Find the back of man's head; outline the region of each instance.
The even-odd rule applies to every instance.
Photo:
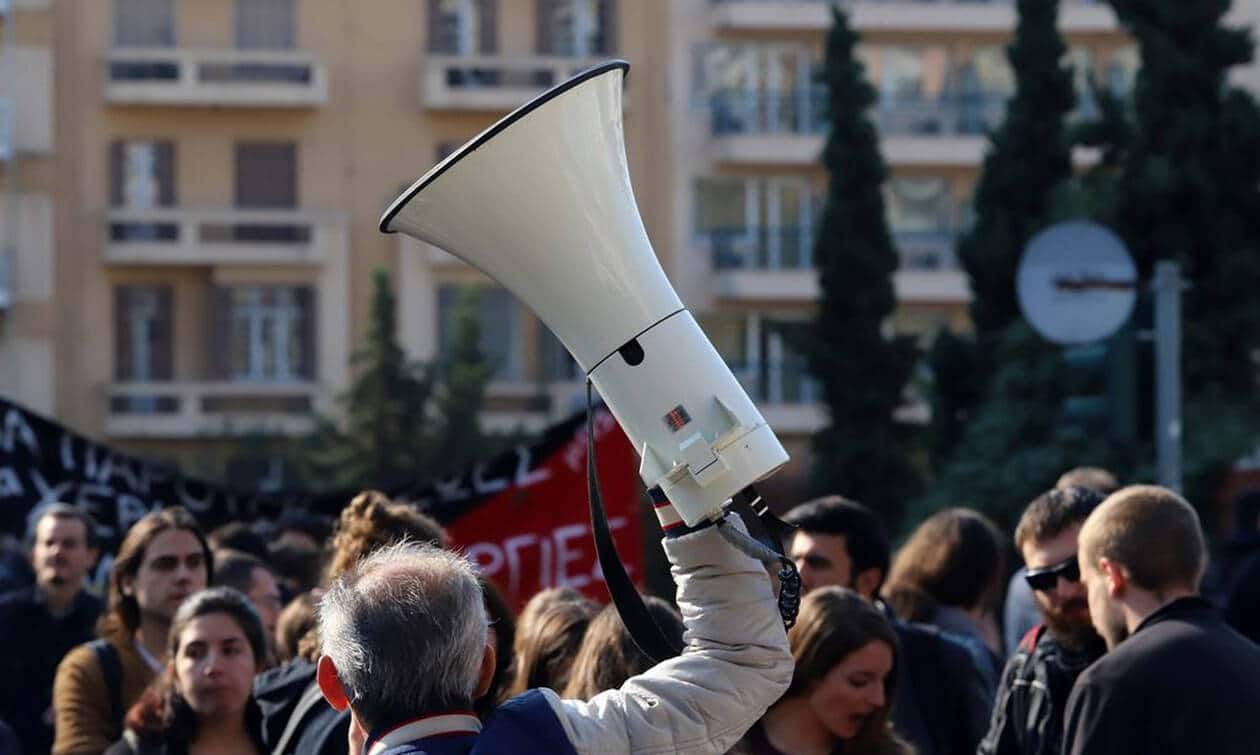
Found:
[[[1107,498],[1088,518],[1080,533],[1079,546],[1082,564],[1096,570],[1098,561],[1104,558],[1124,568],[1134,586],[1153,592],[1174,588],[1197,590],[1205,565],[1206,548],[1198,517],[1192,506],[1173,491],[1158,486],[1136,485],[1121,489]]]
[[[1118,490],[1121,486],[1114,474],[1107,470],[1100,467],[1086,466],[1079,466],[1071,469],[1063,473],[1057,481],[1055,487],[1061,489],[1072,487],[1084,487],[1095,491],[1105,497]]]
[[[423,715],[471,709],[489,634],[481,590],[473,566],[461,556],[428,544],[404,542],[378,549],[334,581],[320,603],[319,618],[323,653],[331,659],[351,706],[361,722],[370,729],[397,723]]]
[[[845,537],[845,546],[852,564],[852,573],[856,575],[870,568],[878,568],[881,575],[887,575],[891,558],[891,551],[885,528],[877,515],[862,504],[838,495],[829,495],[801,503],[787,512],[783,519],[805,533]]]
[[[1021,550],[1026,542],[1044,542],[1075,526],[1081,525],[1105,497],[1096,491],[1082,487],[1055,488],[1043,494],[1030,503],[1023,513],[1016,528],[1014,537],[1016,549]]]

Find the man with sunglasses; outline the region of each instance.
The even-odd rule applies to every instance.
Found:
[[[1083,522],[1104,498],[1097,492],[1081,487],[1068,487],[1047,492],[1033,501],[1024,512],[1015,532],[1015,545],[1025,560],[1027,585],[1032,589],[1043,623],[1028,632],[1007,664],[1001,679],[989,731],[979,747],[979,755],[1040,755],[1060,752],[1065,706],[1075,680],[1084,669],[1104,654],[1106,646],[1091,624],[1086,587],[1081,582],[1076,543]]]

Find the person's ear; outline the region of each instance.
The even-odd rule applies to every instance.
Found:
[[[494,677],[497,660],[497,655],[495,647],[493,643],[487,643],[479,671],[478,680],[474,695],[474,700],[478,699],[485,695],[489,689]]]
[[[1122,597],[1127,586],[1128,575],[1122,566],[1104,557],[1099,559],[1098,568],[1106,581],[1108,593],[1111,597],[1116,598]]]
[[[868,600],[872,600],[876,597],[878,589],[882,582],[884,577],[882,570],[877,567],[870,567],[857,574],[853,581],[853,589],[863,597]]]
[[[338,676],[333,660],[326,655],[321,655],[317,663],[317,673],[316,678],[318,686],[323,696],[330,706],[339,712],[344,711],[349,706],[348,697]]]

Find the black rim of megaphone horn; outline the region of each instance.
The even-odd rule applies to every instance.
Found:
[[[590,79],[618,70],[627,76],[630,66],[626,60],[614,59],[589,68],[544,92],[516,109],[449,156],[414,183],[387,208],[379,223],[379,230],[384,233],[396,233],[389,226],[397,213],[417,194],[465,157],[473,152],[507,128],[547,103]]]

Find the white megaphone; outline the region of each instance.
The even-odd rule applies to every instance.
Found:
[[[647,486],[661,489],[686,527],[720,516],[726,501],[786,463],[788,454],[669,283],[651,246],[633,196],[623,142],[622,91],[627,62],[614,61],[587,70],[513,111],[427,172],[390,205],[379,222],[382,232],[400,231],[441,248],[475,266],[515,294],[553,331],[590,379],[643,458],[639,473]]]

